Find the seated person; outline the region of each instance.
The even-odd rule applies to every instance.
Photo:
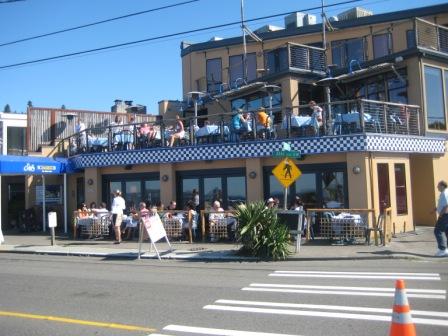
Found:
[[[244,114],[242,109],[238,109],[236,113],[232,118],[231,123],[231,129],[236,141],[240,140],[240,134],[242,134],[248,132],[249,128],[248,120],[249,120],[247,112],[245,113]]]
[[[139,213],[135,208],[136,207],[131,207],[129,211],[129,214],[126,221],[126,225],[123,232],[123,235],[126,240],[130,240],[132,238],[134,230],[137,226],[139,219],[140,218]],[[140,209],[141,211],[141,206]]]
[[[81,203],[81,205],[77,212],[77,216],[79,219],[88,218],[89,218],[89,212],[87,207],[85,203]]]
[[[224,210],[221,206],[219,201],[214,201],[213,206],[211,210],[213,212],[209,214],[209,221],[210,227],[212,227],[219,224],[220,223],[224,223],[227,227],[227,232],[228,238],[232,240],[234,236],[234,232],[236,228],[236,219],[232,217],[228,217],[224,212]],[[217,238],[212,235],[211,234],[210,238],[212,242],[218,241],[217,240]]]
[[[97,207],[91,209],[92,213],[98,218],[100,218],[106,215],[109,215],[109,211],[105,202],[101,202],[101,203],[99,208],[95,208]]]
[[[174,133],[170,135],[169,144],[170,147],[173,147],[174,143],[176,139],[180,139],[184,138],[185,134],[184,126],[182,121],[179,116],[180,115],[176,115],[176,120],[175,131]]]

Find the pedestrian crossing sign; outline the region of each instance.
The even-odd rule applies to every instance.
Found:
[[[294,163],[291,159],[286,158],[278,164],[272,171],[273,174],[282,185],[287,188],[296,180],[300,177],[302,173],[298,167]]]

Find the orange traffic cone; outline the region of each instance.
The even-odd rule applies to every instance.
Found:
[[[414,324],[413,324],[408,301],[405,288],[405,284],[404,280],[398,280],[396,281],[394,302],[392,318],[392,322],[390,330],[390,336],[416,336],[416,332]]]

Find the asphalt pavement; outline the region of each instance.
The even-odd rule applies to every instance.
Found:
[[[387,335],[389,330],[395,278],[405,278],[413,318],[419,336],[440,336],[448,334],[448,308],[446,294],[448,283],[448,270],[443,259],[426,259],[296,260],[285,262],[210,261],[190,260],[143,260],[92,258],[85,256],[58,256],[10,253],[0,253],[0,335],[160,335],[184,336],[191,335],[257,335],[261,336],[314,335]]]

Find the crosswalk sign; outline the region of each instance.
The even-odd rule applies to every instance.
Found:
[[[282,185],[287,189],[293,182],[299,178],[302,174],[300,170],[291,159],[286,158],[278,164],[272,171],[273,174]]]

